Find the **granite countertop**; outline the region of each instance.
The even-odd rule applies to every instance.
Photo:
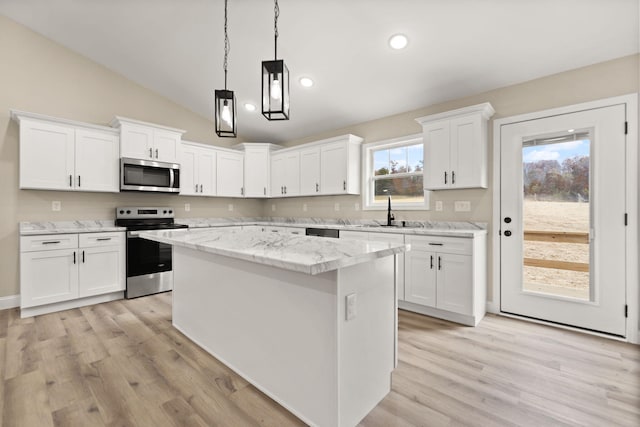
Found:
[[[430,235],[454,237],[473,237],[486,234],[487,223],[474,222],[410,221],[405,222],[406,227],[402,227],[402,221],[396,221],[397,227],[385,227],[383,222],[372,220],[327,219],[321,218],[289,218],[278,217],[274,218],[204,218],[176,219],[176,223],[185,224],[191,228],[216,227],[247,225],[295,227],[304,228],[308,227],[321,228],[330,228],[342,230],[383,233],[422,235]]]
[[[260,231],[240,230],[213,230],[184,229],[180,230],[154,231],[139,232],[140,237],[176,246],[189,248],[204,252],[221,255],[313,275],[345,267],[404,252],[410,249],[409,245],[380,242],[353,240],[329,239],[307,236],[286,234],[264,233]]]
[[[110,232],[119,231],[126,231],[126,228],[115,226],[114,220],[77,220],[75,221],[68,221],[50,222],[46,221],[36,222],[20,222],[19,227],[20,235],[44,235],[51,234],[74,233]]]

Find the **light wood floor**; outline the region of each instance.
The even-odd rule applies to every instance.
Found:
[[[21,320],[17,309],[0,311],[0,419],[2,426],[235,426],[254,425],[277,426],[302,425],[298,420],[192,343],[171,326],[170,293],[131,300],[119,301]],[[476,329],[401,311],[400,315],[399,366],[393,375],[393,391],[362,421],[361,426],[438,426],[442,425],[523,426],[589,425],[594,426],[640,426],[640,347],[614,341],[496,316],[487,316]]]

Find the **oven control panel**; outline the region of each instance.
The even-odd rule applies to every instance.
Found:
[[[116,207],[116,219],[139,219],[168,218],[174,218],[174,209],[170,207]]]

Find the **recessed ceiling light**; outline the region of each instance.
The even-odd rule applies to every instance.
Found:
[[[256,106],[253,104],[249,103],[245,103],[244,106],[246,110],[251,112],[256,110]]]
[[[309,87],[313,86],[314,83],[312,79],[308,77],[301,77],[299,80],[300,84],[304,87]]]
[[[395,34],[389,39],[389,43],[390,47],[397,50],[402,49],[406,47],[408,43],[408,39],[405,35],[401,34]]]

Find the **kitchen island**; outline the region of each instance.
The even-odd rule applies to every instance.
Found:
[[[356,240],[346,240],[235,230],[171,230],[139,233],[141,237],[174,245],[173,324],[178,330],[308,424],[322,426],[354,426],[390,391],[391,375],[396,360],[397,320],[394,256],[408,250],[406,245]]]

